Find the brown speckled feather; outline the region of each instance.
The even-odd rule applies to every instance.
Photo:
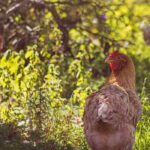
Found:
[[[121,87],[114,85],[109,85],[105,86],[99,91],[91,95],[87,98],[84,117],[84,129],[87,140],[93,150],[131,150],[133,142],[134,142],[134,133],[136,126],[138,120],[139,120],[141,112],[141,108],[139,100],[135,93],[129,90],[124,91]]]

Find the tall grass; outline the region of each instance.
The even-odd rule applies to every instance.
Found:
[[[148,79],[146,77],[143,84],[142,92],[141,90],[141,95],[140,95],[143,108],[143,111],[141,119],[139,123],[138,123],[136,135],[136,139],[135,148],[133,149],[138,150],[150,150],[150,98],[148,97],[148,93],[146,93],[146,90],[145,85],[147,81],[148,83]]]

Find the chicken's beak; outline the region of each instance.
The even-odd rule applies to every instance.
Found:
[[[115,61],[115,60],[109,57],[108,56],[105,60],[106,63],[110,63]]]

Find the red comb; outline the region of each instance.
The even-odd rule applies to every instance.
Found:
[[[119,54],[119,51],[117,50],[115,51],[114,51],[109,55],[111,56],[115,56]]]

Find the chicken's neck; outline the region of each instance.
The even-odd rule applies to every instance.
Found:
[[[108,79],[107,84],[113,84],[118,85],[126,89],[130,89],[135,91],[135,70],[134,65],[131,59],[129,59],[126,65],[121,71],[117,72],[112,71],[112,72],[109,78]]]

